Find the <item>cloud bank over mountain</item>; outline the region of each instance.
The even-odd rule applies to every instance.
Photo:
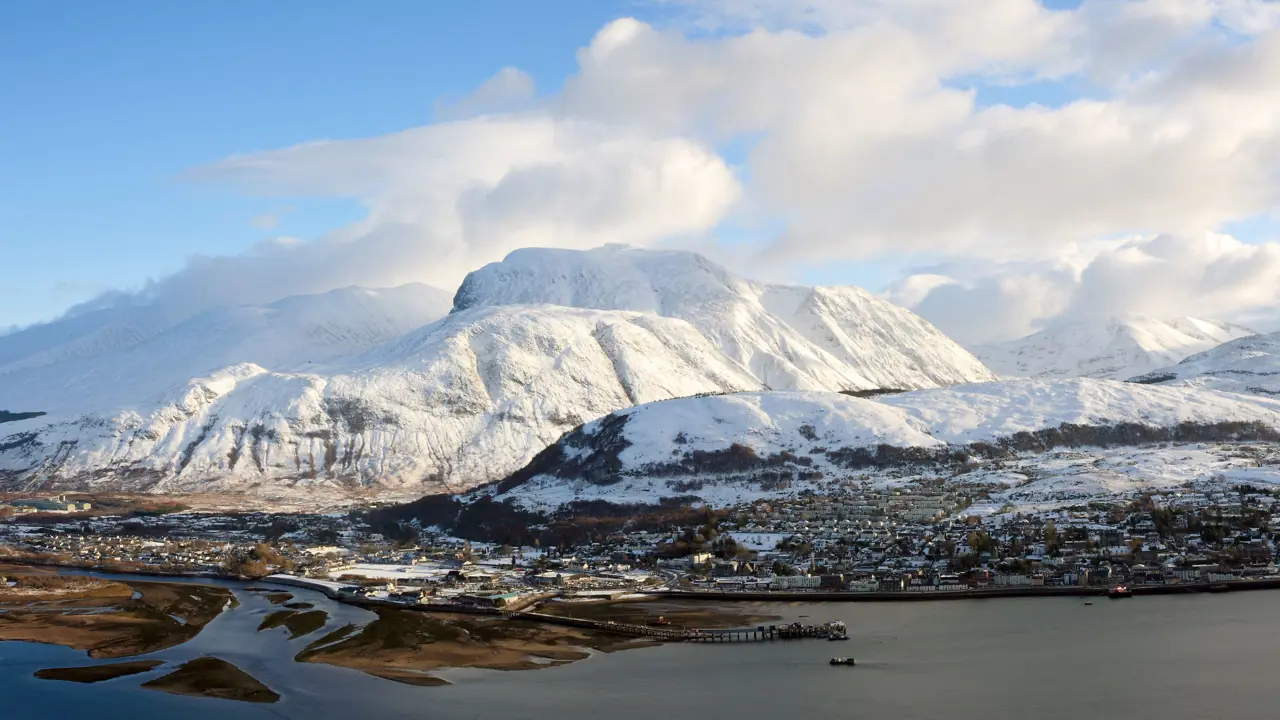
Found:
[[[1246,244],[1224,234],[1203,233],[1188,235],[1156,235],[1073,247],[1055,259],[1014,262],[949,262],[903,277],[884,293],[893,302],[911,308],[963,343],[974,345],[1020,337],[1055,325],[1073,322],[1104,323],[1111,318],[1138,315],[1169,319],[1184,316],[1228,318],[1256,329],[1272,329],[1280,319],[1280,246],[1274,243]]]
[[[1041,328],[1058,318],[1139,312],[1165,317],[1194,313],[1244,321],[1278,299],[1280,246],[1268,239],[1269,220],[1245,242],[1221,234],[1241,222],[1268,218],[1280,202],[1280,3],[1262,0],[1088,0],[1071,9],[1052,9],[1032,0],[829,0],[798,2],[661,2],[661,21],[622,17],[601,28],[577,54],[577,71],[540,96],[531,75],[506,66],[468,96],[439,103],[439,122],[378,137],[318,141],[230,157],[188,174],[252,193],[356,199],[367,209],[363,219],[314,239],[279,238],[234,257],[204,257],[136,292],[100,298],[98,303],[163,301],[190,313],[227,300],[256,303],[350,285],[388,286],[415,281],[451,288],[467,270],[526,246],[593,247],[607,242],[698,247],[749,274],[796,274],[826,264],[891,258],[925,270],[893,284],[888,293],[965,342],[994,342]]]

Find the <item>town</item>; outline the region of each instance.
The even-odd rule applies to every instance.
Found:
[[[842,593],[880,597],[963,596],[1057,588],[1099,592],[1112,587],[1219,585],[1280,578],[1273,557],[1280,521],[1280,494],[1271,488],[1206,484],[1046,509],[991,507],[989,487],[922,478],[888,487],[846,483],[823,495],[807,491],[787,499],[759,500],[703,512],[701,522],[663,528],[615,532],[578,545],[519,546],[474,542],[422,528],[390,538],[372,528],[362,510],[327,514],[168,512],[92,514],[93,503],[81,498],[15,498],[0,505],[0,560],[115,571],[259,578],[305,583],[346,599],[453,606],[520,607],[552,596],[571,601],[614,600],[649,593],[706,594],[732,599],[735,593]]]

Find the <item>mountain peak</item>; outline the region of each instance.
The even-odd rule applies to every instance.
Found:
[[[453,313],[485,305],[555,305],[592,309],[643,312],[687,321],[768,386],[777,389],[831,389],[914,388],[986,380],[994,377],[978,360],[920,317],[857,288],[767,285],[742,278],[697,252],[607,246],[590,250],[521,249],[468,275],[455,296]]]
[[[489,264],[468,274],[455,294],[453,312],[481,305],[520,305],[547,304],[606,310],[626,310],[664,314],[665,304],[719,294],[744,281],[701,255],[688,251],[642,249],[620,244],[611,244],[589,250],[574,250],[543,248],[524,248],[509,253],[502,261]]]

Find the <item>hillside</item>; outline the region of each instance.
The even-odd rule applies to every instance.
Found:
[[[1280,401],[1189,389],[1161,388],[1116,382],[1080,379],[1058,381],[1018,380],[912,392],[872,399],[808,392],[756,392],[655,403],[620,411],[573,431],[524,468],[485,493],[491,497],[543,509],[578,500],[604,500],[615,503],[655,503],[665,497],[697,497],[716,504],[754,497],[830,488],[853,479],[896,474],[949,476],[970,473],[980,476],[1007,462],[1040,476],[1053,471],[1056,450],[1095,451],[1098,462],[1134,449],[1172,443],[1172,454],[1199,443],[1230,443],[1242,440],[1280,440]],[[1089,460],[1089,473],[1100,470]]]
[[[1189,357],[1176,365],[1159,369],[1132,379],[1133,382],[1184,387],[1191,387],[1268,396],[1280,396],[1280,332],[1237,339]]]

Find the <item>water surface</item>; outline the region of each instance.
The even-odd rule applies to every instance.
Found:
[[[92,685],[39,680],[30,675],[41,667],[90,665],[81,651],[23,643],[0,643],[0,693],[8,718],[260,718],[505,718],[607,718],[613,720],[698,717],[775,718],[850,717],[934,720],[1145,718],[1199,720],[1221,716],[1275,717],[1274,666],[1280,655],[1279,593],[1266,591],[1230,594],[1145,597],[1086,605],[1076,598],[1030,598],[897,603],[845,603],[756,605],[789,618],[807,614],[806,623],[839,618],[849,623],[853,640],[841,643],[808,640],[714,645],[676,644],[596,656],[571,665],[528,671],[451,670],[439,674],[455,684],[432,688],[408,686],[342,668],[292,661],[293,654],[325,632],[344,624],[368,622],[372,613],[334,602],[316,592],[290,588],[295,597],[331,614],[327,628],[292,642],[283,629],[257,633],[261,618],[278,607],[230,582],[243,605],[222,614],[186,645],[141,657],[178,662],[205,654],[219,656],[246,670],[284,697],[278,704],[259,706],[212,699],[178,697],[137,688],[166,669]],[[831,655],[854,655],[858,667],[830,667]]]

